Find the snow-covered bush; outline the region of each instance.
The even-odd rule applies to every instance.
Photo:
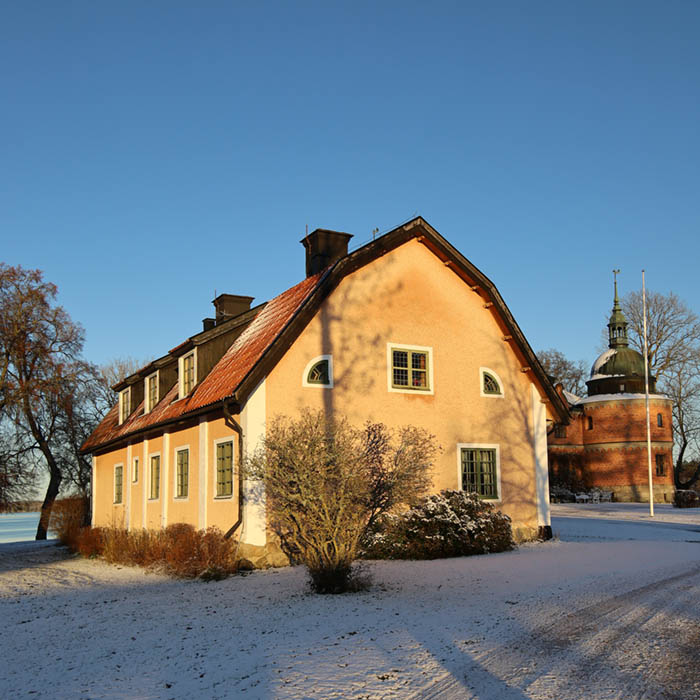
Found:
[[[480,499],[477,494],[456,490],[444,490],[439,493],[426,497],[408,511],[398,515],[386,515],[379,521],[374,533],[367,538],[363,553],[366,558],[429,559],[506,551],[514,547],[510,518],[496,509],[487,501]]]
[[[679,508],[700,507],[700,494],[699,494],[693,490],[676,490],[674,497],[674,506]]]
[[[575,502],[575,494],[569,489],[563,486],[555,484],[551,484],[550,487],[550,500],[554,503],[560,503]]]

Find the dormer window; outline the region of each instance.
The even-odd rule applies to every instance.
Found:
[[[148,376],[145,380],[144,392],[145,394],[145,412],[147,413],[153,410],[153,408],[158,404],[159,398],[158,371]]]
[[[306,387],[329,388],[333,388],[333,364],[331,355],[323,355],[315,358],[310,361],[305,368],[302,380],[302,385]]]
[[[179,394],[179,398],[185,398],[192,390],[196,383],[196,350],[192,351],[179,359],[179,383],[180,389]]]
[[[131,389],[129,387],[119,392],[119,423],[121,424],[125,422],[131,412]]]

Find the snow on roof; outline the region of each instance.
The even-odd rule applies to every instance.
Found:
[[[580,397],[566,390],[563,390],[564,397],[570,405],[575,405],[581,401]]]
[[[593,376],[599,374],[600,368],[612,357],[617,353],[617,349],[613,348],[609,348],[609,349],[603,352],[595,361],[592,367],[591,372],[591,379],[598,378],[602,378],[599,376]],[[606,374],[601,376],[607,376]]]
[[[598,402],[617,400],[645,400],[646,396],[644,393],[615,393],[613,394],[600,394],[587,397],[580,399],[579,403],[584,404]],[[670,400],[670,398],[663,394],[650,394],[648,398],[655,400]]]

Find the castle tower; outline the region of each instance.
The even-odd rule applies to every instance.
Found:
[[[616,501],[648,501],[648,466],[646,445],[645,365],[643,355],[629,346],[628,323],[619,301],[617,285],[618,270],[614,270],[614,300],[608,327],[608,348],[594,361],[587,385],[587,397],[579,398],[559,389],[568,402],[572,418],[568,426],[555,426],[548,438],[550,477],[553,483],[568,484],[574,489],[598,487],[613,492]],[[670,502],[673,498],[672,428],[671,399],[656,392],[656,378],[649,375],[651,441],[652,445],[652,469],[655,501]]]

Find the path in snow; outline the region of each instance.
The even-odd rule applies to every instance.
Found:
[[[669,698],[700,699],[697,660],[700,581],[700,513],[660,507],[654,523],[634,504],[600,508],[588,506],[555,506],[553,527],[561,539],[503,554],[427,562],[376,562],[371,565],[377,585],[365,594],[314,597],[306,592],[303,570],[291,568],[258,572],[216,583],[176,581],[135,569],[68,557],[61,548],[41,543],[0,545],[0,617],[4,624],[0,670],[0,697],[87,698],[393,698],[576,699]]]

